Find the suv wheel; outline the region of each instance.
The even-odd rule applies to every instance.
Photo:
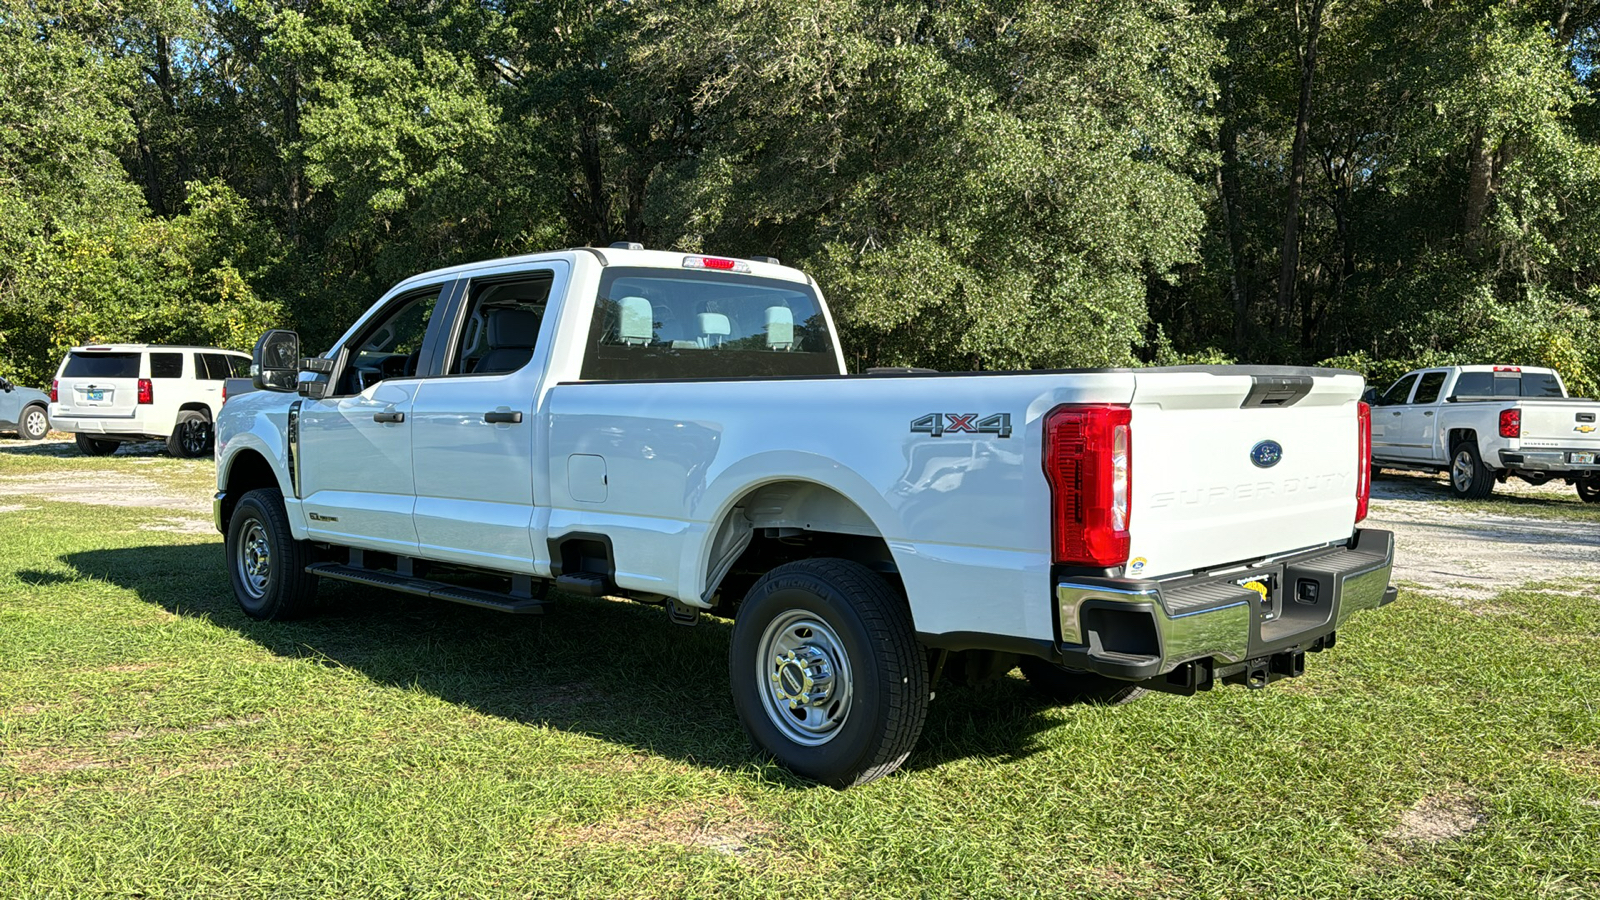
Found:
[[[75,437],[75,444],[81,452],[89,456],[105,456],[114,453],[119,446],[119,442],[107,440],[97,440],[79,432]]]
[[[179,414],[175,428],[167,441],[168,452],[173,456],[183,458],[195,458],[211,452],[212,436],[211,422],[205,414],[197,411],[184,411]]]
[[[280,492],[275,489],[257,489],[247,493],[239,500],[229,523],[226,540],[226,554],[235,595],[243,611],[252,618],[270,620],[292,619],[307,612],[314,601],[318,584],[317,576],[306,573],[306,566],[314,562],[313,549],[309,542],[295,540],[289,527]]]
[[[27,407],[23,413],[18,431],[21,438],[30,441],[38,441],[43,439],[49,431],[49,425],[48,414],[43,406],[35,404]]]
[[[917,644],[907,604],[877,574],[856,562],[838,559],[809,559],[778,566],[755,583],[741,606],[730,645],[730,672],[735,708],[755,744],[797,774],[840,788],[870,781],[894,771],[908,756],[922,730],[929,697],[927,655]]]
[[[1459,499],[1479,500],[1488,497],[1494,489],[1495,475],[1482,461],[1474,441],[1467,441],[1457,445],[1453,452],[1449,475],[1452,492]]]
[[[1579,479],[1576,486],[1579,497],[1585,502],[1592,503],[1600,503],[1600,474],[1592,473]]]

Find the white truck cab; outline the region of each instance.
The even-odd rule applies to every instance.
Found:
[[[811,278],[776,261],[653,251],[623,245],[495,260],[418,275],[397,285],[322,356],[302,360],[295,334],[270,331],[256,347],[254,392],[233,396],[218,421],[216,516],[237,598],[247,615],[279,619],[309,610],[319,577],[353,581],[516,613],[537,613],[557,590],[664,604],[672,621],[692,625],[704,611],[734,617],[729,673],[739,717],[758,745],[801,774],[841,787],[892,772],[916,743],[933,685],[946,665],[1001,673],[1015,666],[1057,699],[1123,702],[1149,688],[1187,695],[1225,681],[1257,687],[1302,672],[1307,653],[1328,649],[1350,615],[1391,601],[1392,535],[1365,527],[1370,428],[1359,375],[1335,370],[1236,367],[943,374],[904,370],[848,375],[828,307]]]
[[[122,442],[157,439],[166,441],[172,456],[199,457],[212,451],[212,426],[224,401],[224,381],[249,373],[250,356],[213,347],[112,344],[73,347],[62,361],[51,387],[49,417],[54,429],[75,434],[79,449],[90,456],[112,454]]]
[[[1569,398],[1560,375],[1552,369],[1506,365],[1477,365],[1422,369],[1405,374],[1381,394],[1371,391],[1374,467],[1448,472],[1453,493],[1462,499],[1482,499],[1491,493],[1495,484],[1515,475],[1535,485],[1561,478],[1576,486],[1582,500],[1600,502],[1600,401]]]

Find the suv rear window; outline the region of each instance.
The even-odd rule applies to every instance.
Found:
[[[673,270],[613,268],[603,275],[581,374],[585,380],[650,380],[830,375],[840,371],[820,304],[809,285],[745,275]]]
[[[109,378],[135,378],[139,377],[140,356],[139,352],[71,352],[62,373],[63,377]]]
[[[1552,373],[1538,373],[1490,372],[1477,371],[1461,373],[1451,396],[1458,398],[1493,397],[1532,397],[1559,398],[1565,396],[1558,379]]]

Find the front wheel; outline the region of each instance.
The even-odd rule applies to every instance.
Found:
[[[190,410],[179,414],[174,431],[168,438],[167,447],[170,455],[181,458],[196,458],[210,452],[212,444],[212,429],[210,419],[203,413]]]
[[[290,529],[280,493],[275,489],[257,489],[247,493],[238,501],[228,527],[225,547],[234,592],[243,611],[253,619],[282,620],[298,617],[308,611],[315,599],[319,579],[304,570],[314,561],[310,542],[294,540]]]
[[[1456,446],[1449,473],[1452,492],[1459,499],[1479,500],[1488,497],[1493,490],[1495,478],[1492,471],[1482,461],[1475,443],[1470,441]]]
[[[119,443],[115,441],[99,440],[89,437],[79,432],[75,437],[75,442],[80,452],[90,456],[104,456],[112,454],[117,450]]]
[[[1020,668],[1032,686],[1058,703],[1114,706],[1126,704],[1144,695],[1147,691],[1133,683],[1107,677],[1096,673],[1067,668],[1036,657],[1024,657],[1020,663]]]
[[[44,439],[49,429],[49,422],[46,410],[41,405],[32,405],[25,408],[18,431],[21,438],[28,441],[38,441]]]
[[[1581,500],[1588,503],[1600,503],[1600,474],[1590,474],[1578,480],[1576,487]]]
[[[839,788],[868,782],[894,771],[906,759],[921,733],[930,695],[926,653],[918,646],[907,604],[878,575],[858,563],[840,559],[809,559],[778,566],[753,584],[738,613],[730,648],[730,673],[734,703],[743,725],[757,746],[799,775]]]

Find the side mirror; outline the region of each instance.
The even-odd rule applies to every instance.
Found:
[[[1362,401],[1374,406],[1379,405],[1379,395],[1376,387],[1368,387],[1363,393],[1361,397]]]
[[[7,379],[3,377],[0,377],[0,391],[7,393],[14,391],[14,385]]]
[[[284,392],[295,392],[300,369],[299,339],[296,332],[285,330],[271,330],[262,335],[252,351],[252,380],[255,387],[261,390]]]

